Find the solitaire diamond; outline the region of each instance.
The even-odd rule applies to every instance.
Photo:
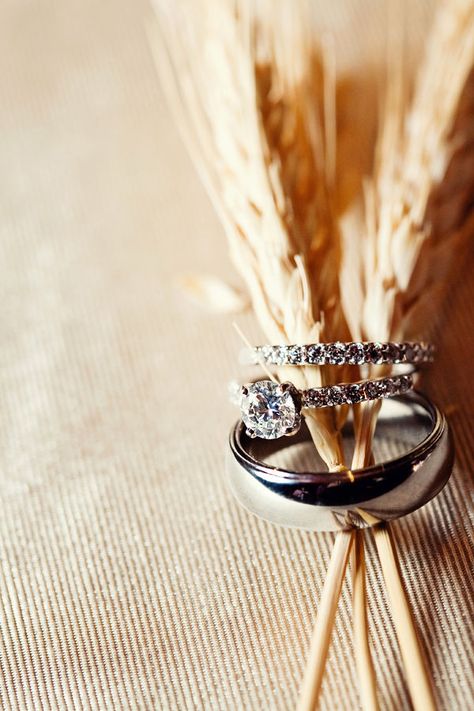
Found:
[[[285,383],[281,384],[271,381],[260,381],[243,387],[241,393],[241,416],[249,434],[264,439],[275,439],[288,434],[293,434],[299,427],[301,420],[299,399],[297,391],[291,384]]]

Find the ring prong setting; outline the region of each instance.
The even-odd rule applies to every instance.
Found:
[[[253,383],[247,383],[241,390],[241,416],[250,437],[254,436],[265,439],[276,439],[298,430],[301,418],[301,406],[300,399],[297,389],[290,383],[280,384],[274,381],[264,380]]]
[[[301,424],[301,419],[299,419],[295,426],[287,428],[284,434],[284,436],[289,437],[296,435],[299,430],[300,430]]]

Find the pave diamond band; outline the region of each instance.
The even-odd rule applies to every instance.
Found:
[[[320,408],[346,404],[356,404],[364,401],[375,400],[385,397],[398,395],[413,389],[413,377],[409,375],[401,375],[362,381],[355,383],[333,385],[301,391],[302,407]]]
[[[272,439],[295,434],[301,426],[302,408],[323,408],[349,404],[353,405],[364,401],[375,400],[402,394],[413,388],[413,379],[411,375],[399,375],[351,383],[299,390],[289,382],[282,383],[266,380],[249,383],[241,387],[240,396],[240,404],[241,416],[249,436]]]
[[[426,342],[335,342],[331,343],[318,343],[306,345],[264,345],[246,350],[246,359],[253,364],[264,364],[277,366],[290,365],[302,366],[309,365],[343,365],[382,364],[387,363],[394,364],[405,363],[418,364],[432,362],[434,357],[434,346]]]

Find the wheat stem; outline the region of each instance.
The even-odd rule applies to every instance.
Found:
[[[411,697],[415,711],[435,711],[435,705],[431,682],[424,655],[417,634],[409,602],[405,592],[401,576],[400,565],[392,532],[389,524],[380,524],[372,529],[392,608],[392,613]]]
[[[354,533],[355,538],[351,554],[352,580],[354,651],[356,665],[360,686],[361,705],[364,711],[379,711],[376,690],[376,679],[371,656],[368,635],[368,626],[366,601],[366,577],[364,532],[359,530]]]
[[[378,707],[376,688],[376,679],[369,645],[366,590],[365,540],[363,531],[356,531],[355,536],[355,542],[352,553],[353,583],[353,619],[354,651],[357,671],[359,679],[361,699],[364,711],[377,711]],[[376,403],[363,403],[354,411],[354,422],[356,441],[351,468],[355,470],[370,465],[372,458],[372,443],[376,419],[374,413],[378,412],[380,405]]]
[[[297,705],[297,711],[314,711],[319,696],[333,627],[338,603],[353,541],[353,533],[349,531],[341,531],[336,536],[331,559],[328,567],[314,627],[299,697]]]

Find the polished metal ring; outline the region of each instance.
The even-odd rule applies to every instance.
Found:
[[[416,391],[383,402],[377,425],[374,443],[376,452],[380,442],[386,447],[395,441],[407,449],[403,454],[362,469],[337,472],[322,471],[323,464],[320,459],[321,471],[305,470],[297,471],[287,466],[279,466],[268,462],[276,456],[289,455],[295,444],[302,444],[311,438],[305,425],[293,439],[263,440],[249,438],[242,422],[236,423],[231,432],[227,463],[227,471],[231,487],[238,501],[248,510],[264,519],[282,525],[318,531],[329,531],[364,527],[403,516],[419,508],[436,496],[446,483],[451,473],[454,457],[454,447],[446,418],[428,398]],[[349,419],[341,433],[347,443],[353,436],[353,424]]]

